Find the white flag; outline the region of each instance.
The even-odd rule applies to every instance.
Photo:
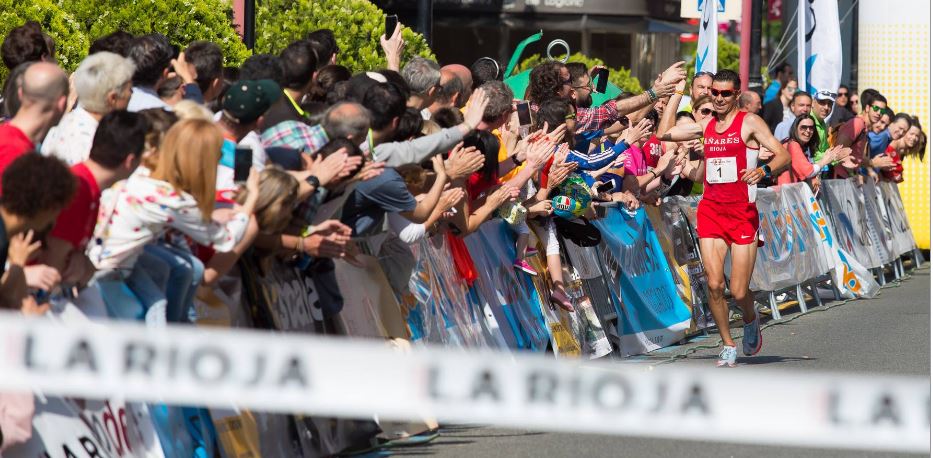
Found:
[[[805,88],[812,94],[824,90],[834,93],[838,90],[842,74],[842,55],[838,5],[837,0],[799,0],[798,12],[798,73],[801,91]]]
[[[719,0],[703,0],[699,32],[695,70],[696,74],[703,71],[713,73],[717,72],[718,52],[718,22],[717,18],[718,12]]]

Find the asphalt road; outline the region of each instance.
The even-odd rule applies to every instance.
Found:
[[[884,289],[875,299],[853,301],[834,308],[816,309],[785,323],[763,330],[764,348],[758,357],[738,359],[739,368],[726,370],[741,370],[742,363],[807,371],[840,371],[869,373],[930,375],[930,267],[926,263],[898,286]],[[405,456],[467,457],[480,456],[537,457],[545,456],[604,457],[795,457],[856,457],[923,456],[851,451],[762,446],[633,437],[620,437],[507,430],[478,426],[450,426],[443,429],[440,438],[425,446],[392,450],[392,455]],[[697,350],[671,364],[713,364],[719,350]],[[630,364],[653,364],[690,349],[687,344]],[[692,345],[708,345],[719,341],[708,339]]]

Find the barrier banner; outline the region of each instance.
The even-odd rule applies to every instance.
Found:
[[[463,239],[473,259],[479,277],[474,285],[485,305],[489,307],[500,327],[502,334],[510,348],[543,350],[551,339],[551,336],[533,285],[520,277],[528,274],[518,274],[512,264],[515,258],[515,238],[509,226],[502,220],[497,219],[483,223],[480,229]]]
[[[254,418],[248,416],[241,418],[237,415],[225,417],[219,415],[220,430],[230,429],[237,433],[226,438],[226,445],[231,442],[238,445],[233,450],[286,450],[286,455],[298,455],[308,457],[333,455],[353,445],[363,444],[379,430],[373,421],[346,420],[316,416],[287,416],[256,413]],[[296,268],[274,257],[265,258],[251,257],[250,262],[240,262],[244,287],[256,327],[301,334],[322,334],[326,331],[331,333],[335,332],[323,315],[313,282]],[[258,437],[259,444],[251,443],[250,438]],[[379,264],[371,257],[369,265]],[[265,266],[264,271],[253,266]],[[347,305],[353,299],[348,296]],[[361,435],[368,439],[361,441]]]
[[[615,301],[622,332],[621,340],[622,352],[626,356],[649,352],[682,340],[691,323],[691,313],[679,296],[670,270],[653,228],[642,207],[633,213],[617,206],[607,208],[607,217],[593,222],[603,235],[602,246],[612,289],[610,297]]]
[[[707,306],[707,280],[700,256],[699,249],[695,233],[679,201],[685,199],[680,196],[666,197],[659,208],[659,219],[657,225],[652,218],[654,226],[667,228],[664,232],[657,233],[672,271],[677,272],[675,279],[685,302],[690,305],[691,313],[693,317],[690,332],[705,329],[715,325],[710,311]]]
[[[835,233],[835,239],[843,250],[851,255],[861,264],[868,268],[880,267],[883,263],[873,245],[874,241],[870,235],[870,230],[866,216],[867,210],[862,192],[858,189],[854,178],[842,180],[826,180],[822,181],[821,204]]]
[[[867,212],[862,215],[867,220],[869,231],[869,236],[872,241],[872,245],[875,250],[875,255],[882,265],[893,261],[899,256],[895,253],[894,246],[893,233],[891,229],[883,220],[883,212],[882,208],[883,204],[881,194],[873,180],[866,179],[864,183],[860,188]]]
[[[53,457],[80,456],[147,457],[160,457],[164,455],[147,405],[136,402],[131,403],[114,396],[98,399],[81,400],[69,398],[49,397],[24,393],[20,395],[11,394],[6,396],[33,396],[35,408],[32,424],[32,437],[26,442],[13,447],[6,451],[6,456]],[[84,289],[74,302],[55,297],[50,304],[50,314],[43,318],[64,323],[76,324],[107,319],[107,313],[98,289],[94,285]],[[99,330],[106,329],[98,325]]]
[[[837,231],[834,231],[830,224],[830,220],[823,211],[819,200],[810,193],[809,198],[809,220],[821,242],[821,246],[824,256],[830,260],[834,284],[841,294],[857,297],[873,297],[879,292],[881,288],[872,275],[836,238]],[[829,200],[824,197],[824,201]]]
[[[442,343],[448,346],[477,348],[484,347],[495,347],[501,339],[495,339],[492,335],[493,330],[488,327],[480,304],[474,303],[469,288],[456,270],[446,237],[442,234],[430,238],[426,238],[411,246],[417,264],[409,281],[409,288],[413,295],[416,303],[408,314],[408,324],[412,334],[412,341]]]
[[[796,183],[776,188],[759,189],[756,200],[759,216],[759,233],[764,244],[758,249],[755,267],[752,273],[750,289],[756,291],[776,291],[802,284],[813,278],[823,275],[831,269],[828,261],[819,248],[820,240],[808,222],[809,218],[807,210],[811,192],[807,183]]]
[[[875,186],[880,190],[883,203],[880,207],[883,212],[882,218],[884,223],[889,229],[894,242],[893,247],[895,254],[899,256],[909,252],[917,248],[916,242],[908,221],[907,214],[897,185],[891,182],[884,181]]]
[[[230,407],[355,418],[416,419],[430,413],[447,423],[477,423],[534,430],[563,431],[800,446],[930,453],[929,377],[808,372],[757,369],[726,371],[692,365],[664,366],[648,371],[643,367],[612,362],[555,360],[542,354],[469,351],[428,347],[402,354],[374,340],[334,339],[319,336],[170,325],[163,329],[148,329],[139,323],[108,323],[106,332],[89,324],[67,324],[3,313],[0,322],[0,391],[38,390],[51,395],[90,398],[121,396],[133,401]],[[752,386],[764,393],[782,392],[782,396],[758,396],[755,407],[766,413],[752,422],[735,421],[748,413],[748,405],[726,386]]]

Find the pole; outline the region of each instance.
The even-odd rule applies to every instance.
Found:
[[[751,0],[751,29],[749,49],[750,49],[748,86],[748,89],[763,94],[762,89],[763,84],[761,72],[762,45],[761,47],[762,35],[763,11],[763,0]]]
[[[429,46],[432,44],[433,9],[433,0],[418,0],[417,5],[417,17],[418,31],[423,35]]]
[[[254,48],[255,42],[255,0],[244,0],[244,6],[243,10],[244,14],[244,23],[243,40],[246,47],[251,50]]]
[[[750,64],[749,59],[750,52],[751,24],[751,5],[754,0],[742,0],[742,6],[740,40],[739,73],[741,84],[741,89],[743,92],[749,89],[749,68]]]

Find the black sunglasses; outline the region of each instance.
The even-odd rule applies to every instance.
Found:
[[[713,97],[717,97],[721,96],[724,98],[729,98],[735,95],[735,91],[733,90],[724,90],[722,91],[715,89],[710,88],[710,93]]]
[[[801,125],[797,127],[799,128],[797,129],[804,130],[808,130],[812,131],[815,130],[815,126],[813,125]]]
[[[707,116],[711,114],[713,111],[712,109],[708,108],[703,108],[698,111],[704,116]]]
[[[848,97],[849,93],[847,92],[840,92],[837,94],[837,98],[840,97]]]

